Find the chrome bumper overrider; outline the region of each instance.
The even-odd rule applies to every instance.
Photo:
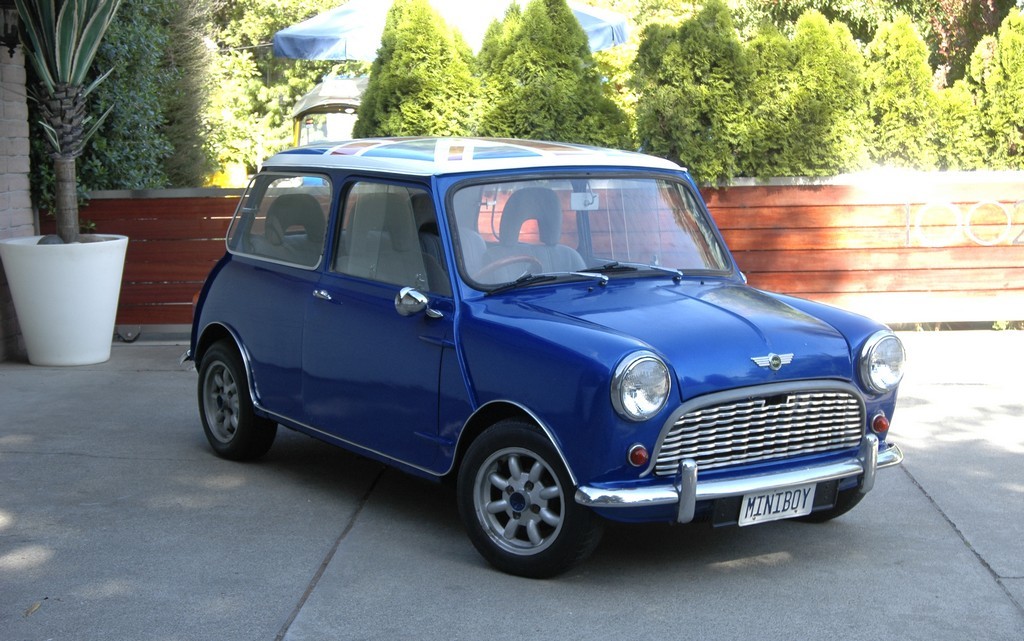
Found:
[[[578,504],[598,508],[639,508],[672,504],[678,507],[677,521],[683,523],[692,522],[697,502],[742,495],[769,490],[822,482],[863,475],[859,489],[864,494],[873,488],[876,469],[894,466],[903,461],[903,455],[899,447],[892,443],[884,452],[879,453],[879,441],[875,435],[869,434],[862,440],[858,456],[845,460],[826,464],[746,477],[704,481],[697,481],[697,464],[691,459],[682,460],[673,484],[633,489],[611,489],[588,486],[578,487],[575,497]]]

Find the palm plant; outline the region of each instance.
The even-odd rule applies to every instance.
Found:
[[[108,70],[86,85],[89,71],[101,41],[122,0],[15,0],[26,35],[25,50],[40,81],[32,96],[39,105],[54,164],[55,178],[55,212],[58,234],[66,244],[77,241],[79,235],[76,160],[81,154],[85,145],[110,112],[110,108],[98,118],[92,119],[86,111],[86,98],[113,70]]]

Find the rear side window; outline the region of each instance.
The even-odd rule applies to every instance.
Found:
[[[228,250],[234,253],[312,269],[319,265],[323,253],[327,219],[331,201],[331,186],[327,177],[316,175],[291,175],[270,174],[257,176],[250,185],[244,196],[229,229],[227,240]]]

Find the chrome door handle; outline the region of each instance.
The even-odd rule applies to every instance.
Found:
[[[329,301],[333,300],[332,297],[328,291],[323,289],[316,289],[312,292],[314,297],[322,300]]]

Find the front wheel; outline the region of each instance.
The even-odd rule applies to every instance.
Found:
[[[206,436],[213,450],[221,457],[233,460],[248,460],[260,457],[268,451],[276,436],[277,426],[274,421],[255,415],[243,362],[234,346],[226,341],[220,341],[209,348],[203,356],[199,369],[198,396],[200,414]]]
[[[505,420],[488,429],[469,447],[459,471],[457,492],[460,515],[472,542],[483,557],[495,567],[510,574],[534,578],[547,578],[561,573],[590,554],[600,540],[601,530],[598,520],[589,510],[578,505],[573,498],[574,487],[557,452],[545,436],[528,423],[516,420]]]

